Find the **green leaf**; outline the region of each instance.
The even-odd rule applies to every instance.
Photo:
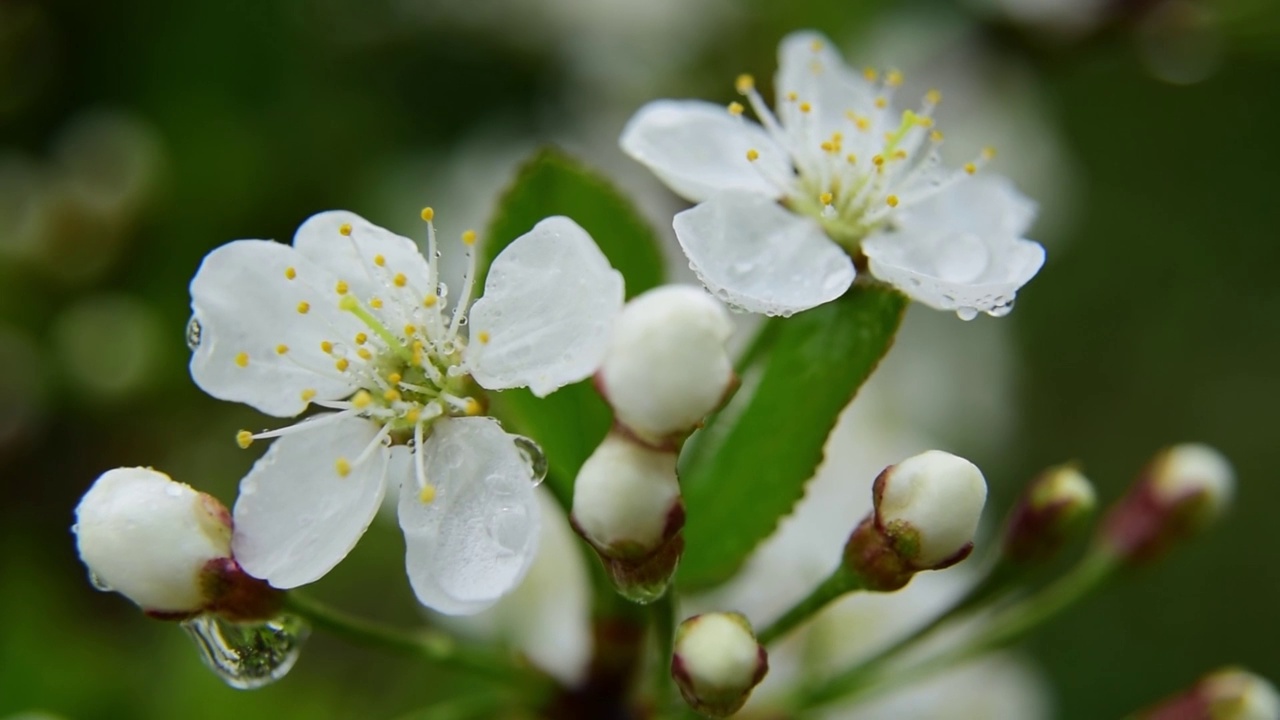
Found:
[[[681,481],[687,511],[686,550],[677,579],[683,589],[703,589],[729,579],[756,546],[773,532],[780,518],[790,513],[823,458],[823,446],[839,415],[890,348],[908,301],[902,294],[888,287],[857,285],[842,298],[787,319],[772,319],[762,332],[770,351],[755,353],[755,363],[745,369],[745,393],[758,376],[751,395],[737,397],[699,433],[698,443],[682,456]]]
[[[533,155],[519,170],[514,181],[501,197],[486,234],[483,264],[485,269],[502,250],[544,218],[561,214],[574,220],[590,234],[614,267],[624,275],[627,298],[663,283],[664,264],[657,237],[628,198],[621,194],[608,180],[556,148],[544,148]],[[495,413],[507,423],[508,429],[527,435],[540,444],[548,458],[550,470],[548,484],[567,509],[572,497],[572,481],[584,461],[604,437],[611,423],[611,411],[587,380],[561,389],[540,400],[524,389],[491,394]]]

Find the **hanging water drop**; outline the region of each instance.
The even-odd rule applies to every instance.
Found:
[[[986,312],[993,317],[1004,317],[1008,315],[1012,312],[1015,303],[1013,299],[1010,299],[1002,303],[993,307]]]
[[[259,623],[234,623],[215,615],[204,614],[181,624],[195,643],[204,663],[228,685],[238,689],[257,689],[285,677],[298,659],[302,645],[311,629],[301,618],[285,614]]]
[[[956,314],[961,320],[970,321],[976,318],[979,314],[977,309],[970,307],[961,307],[956,309]]]
[[[545,454],[540,445],[530,438],[513,434],[512,439],[518,450],[528,465],[532,482],[535,487],[539,485],[545,480],[548,470],[548,462]]]
[[[185,334],[186,342],[189,349],[194,352],[199,346],[201,342],[202,326],[196,317],[192,315],[186,327]]]
[[[448,297],[449,288],[446,283],[442,281],[438,283],[437,289],[437,293],[438,297],[442,300]]]
[[[88,574],[90,583],[95,590],[102,592],[112,592],[115,590],[99,576],[94,572],[91,569]]]

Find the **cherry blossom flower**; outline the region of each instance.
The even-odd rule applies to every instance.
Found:
[[[957,170],[943,167],[938,150],[944,138],[932,118],[942,94],[928,91],[917,109],[898,112],[893,105],[894,90],[902,84],[901,72],[851,71],[823,37],[810,31],[790,35],[780,44],[776,108],[768,108],[750,75],[739,76],[737,86],[760,122],[746,120],[744,105],[734,102],[726,108],[698,100],[659,100],[642,107],[624,129],[620,142],[624,151],[650,168],[677,193],[698,205],[675,216],[674,229],[691,266],[707,288],[727,302],[746,311],[784,316],[833,300],[850,288],[860,266],[920,302],[971,319],[981,312],[999,316],[1010,311],[1017,290],[1037,272],[1044,259],[1043,247],[1022,237],[1034,218],[1035,206],[1002,178],[978,173],[995,154],[989,148]]]
[[[612,323],[623,302],[623,281],[585,231],[564,216],[544,220],[509,246],[492,262],[482,297],[470,303],[476,274],[475,232],[463,234],[471,266],[455,302],[438,275],[438,253],[432,210],[427,208],[428,254],[425,258],[413,243],[342,210],[320,213],[301,224],[291,246],[263,240],[236,240],[209,253],[192,282],[191,371],[198,386],[217,398],[245,403],[273,417],[296,417],[313,406],[327,410],[280,429],[236,435],[242,448],[259,439],[278,438],[243,480],[234,510],[233,553],[246,571],[282,589],[307,584],[324,575],[349,552],[375,516],[388,485],[400,488],[399,515],[407,546],[407,568],[413,590],[424,605],[448,614],[466,614],[485,608],[519,583],[535,555],[539,523],[528,440],[507,434],[485,411],[484,391],[526,386],[539,397],[593,374],[603,359]]]

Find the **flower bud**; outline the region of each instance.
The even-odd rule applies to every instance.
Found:
[[[646,442],[656,444],[686,435],[720,405],[737,382],[724,345],[732,333],[732,325],[722,305],[701,289],[689,286],[669,285],[650,290],[627,303],[614,326],[611,342],[597,379],[599,389],[613,407],[617,422]]]
[[[676,452],[645,446],[622,434],[610,433],[583,465],[575,482],[571,525],[596,550],[619,593],[636,602],[653,602],[665,592],[683,551],[684,543],[680,533],[685,517],[676,471]]]
[[[874,512],[854,530],[844,551],[845,567],[857,574],[867,590],[892,591],[903,587],[915,572],[949,567],[966,558],[972,550],[972,542],[986,498],[986,483],[981,471],[966,459],[935,449],[919,454],[887,468],[878,476],[873,486]]]
[[[231,556],[231,514],[218,500],[149,468],[117,468],[101,475],[76,507],[77,549],[97,586],[123,594],[155,618],[182,620],[204,611],[218,611],[233,619],[269,614],[278,607],[278,593],[264,583],[245,574]]]
[[[1270,681],[1239,668],[1224,668],[1203,678],[1189,690],[1135,715],[1136,720],[1280,720],[1280,695]]]
[[[1196,533],[1221,516],[1230,500],[1234,486],[1234,471],[1225,457],[1207,445],[1191,443],[1170,447],[1157,454],[1144,470],[1128,493],[1111,509],[1101,529],[1101,541],[1122,557],[1132,561],[1148,561],[1162,554],[1174,540]]]
[[[721,612],[694,616],[684,621],[676,630],[671,669],[672,676],[686,701],[697,712],[713,717],[726,717],[738,711],[746,702],[755,686],[761,682],[768,670],[767,652],[758,642],[747,619],[739,613]]]
[[[1004,554],[1011,560],[1021,563],[1039,562],[1046,560],[1059,550],[1070,536],[1092,512],[1096,506],[1096,496],[1092,484],[1071,464],[1048,469],[1040,474],[1025,491],[1011,512],[1004,537]]]

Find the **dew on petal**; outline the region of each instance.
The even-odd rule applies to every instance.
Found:
[[[202,327],[198,319],[193,315],[187,324],[185,332],[186,343],[189,349],[194,352],[200,346],[202,334]]]
[[[500,507],[489,519],[486,527],[486,531],[489,537],[497,546],[501,555],[507,557],[511,557],[522,551],[525,546],[530,533],[530,521],[528,513],[524,507],[520,506]]]
[[[112,592],[115,590],[99,576],[94,572],[91,569],[88,574],[89,582],[94,589],[101,592]]]
[[[976,308],[970,307],[961,307],[956,309],[956,314],[961,320],[970,321],[974,319],[978,316],[979,312]]]
[[[548,472],[548,460],[541,446],[530,438],[513,434],[512,439],[522,457],[528,465],[533,486],[540,485],[545,479]]]
[[[285,614],[259,623],[235,623],[206,613],[181,624],[194,642],[204,664],[228,685],[238,689],[254,689],[262,687],[282,678],[289,672],[299,657],[302,645],[311,629],[301,618]]]
[[[961,283],[971,282],[982,274],[986,270],[989,263],[989,251],[980,238],[970,232],[950,237],[940,244],[936,251],[935,260],[937,275],[948,282]]]
[[[1007,299],[997,298],[997,304],[986,311],[991,317],[1004,317],[1010,314],[1014,308],[1016,301],[1012,298]]]

